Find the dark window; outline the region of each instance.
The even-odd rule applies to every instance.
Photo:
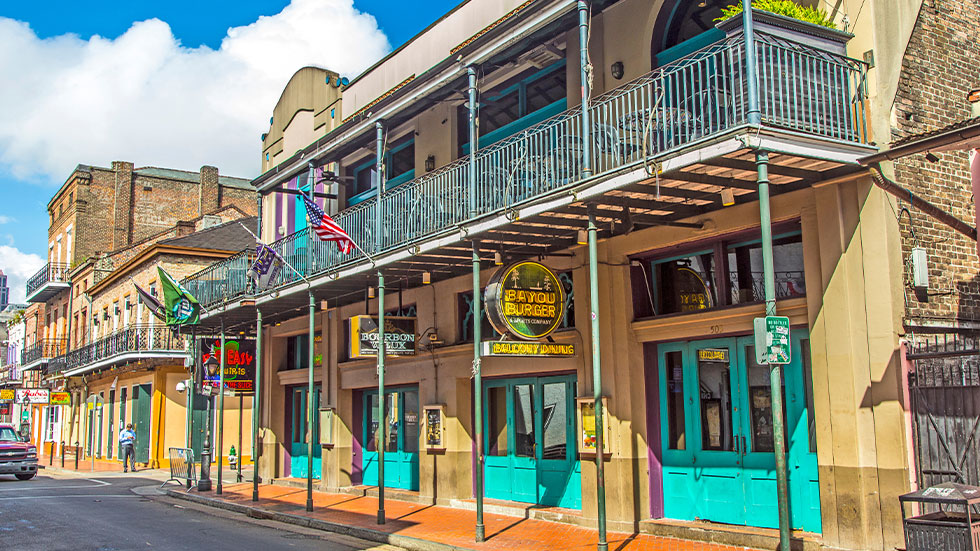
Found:
[[[558,274],[558,277],[561,282],[566,294],[565,314],[559,329],[575,328],[575,306],[573,280],[573,271],[566,271]]]
[[[457,294],[458,332],[459,338],[459,342],[472,342],[473,338],[473,319],[474,315],[473,304],[473,293],[470,291]],[[481,305],[482,318],[481,331],[482,340],[489,340],[499,338],[500,334],[495,331],[490,323],[485,310]]]
[[[697,249],[664,258],[635,262],[632,269],[633,281],[634,315],[639,318],[656,315],[692,312],[733,305],[764,301],[764,285],[761,240],[756,237],[745,240],[723,240],[700,245]],[[773,239],[773,259],[777,299],[805,296],[802,236],[798,230],[776,235]]]
[[[309,338],[308,334],[301,334],[287,338],[286,361],[283,370],[303,369],[307,369],[309,365]],[[314,367],[317,367],[320,351],[314,346]],[[320,333],[315,333],[314,339],[316,344],[320,337]]]
[[[678,350],[665,353],[666,384],[667,404],[668,449],[681,450],[686,449],[685,400],[684,396],[683,369],[682,353]]]
[[[414,178],[415,159],[414,142],[414,136],[409,136],[388,147],[384,160],[385,165],[386,189],[402,184]],[[354,164],[351,173],[354,179],[349,188],[349,198],[353,200],[352,205],[366,198],[361,195],[374,188],[374,183],[376,179],[376,157],[372,155]]]
[[[478,116],[480,147],[486,146],[517,132],[565,109],[567,94],[565,67],[565,60],[560,60],[545,68],[530,68],[499,85],[480,94]],[[468,154],[469,130],[469,109],[465,104],[458,107],[458,136],[461,154]]]
[[[417,308],[415,304],[411,304],[386,310],[385,313],[387,316],[400,317],[417,317]]]

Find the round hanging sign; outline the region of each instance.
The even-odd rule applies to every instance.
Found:
[[[531,261],[523,261],[508,266],[496,272],[491,278],[485,290],[485,304],[489,319],[494,328],[501,334],[509,334],[522,339],[530,340],[543,338],[560,326],[565,313],[565,293],[561,282],[556,274],[544,265]]]

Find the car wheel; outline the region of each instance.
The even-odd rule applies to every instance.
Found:
[[[36,476],[36,472],[31,472],[33,473],[22,473],[24,474],[19,473],[15,475],[18,480],[24,481],[29,480],[35,477]]]

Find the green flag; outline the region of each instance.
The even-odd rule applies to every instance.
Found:
[[[169,325],[195,325],[199,323],[200,306],[197,300],[182,286],[158,265],[158,270],[164,297],[164,307],[166,316],[165,323]]]

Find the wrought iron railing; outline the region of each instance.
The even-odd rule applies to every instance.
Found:
[[[22,353],[22,359],[21,364],[25,366],[40,360],[44,360],[56,357],[65,353],[67,349],[67,339],[61,338],[57,339],[41,339],[32,344],[27,346]]]
[[[26,294],[29,296],[46,284],[52,282],[66,282],[69,269],[69,265],[62,263],[49,263],[26,281]]]
[[[93,342],[70,351],[50,360],[48,364],[48,373],[53,374],[72,370],[128,353],[139,352],[183,352],[186,348],[187,337],[163,325],[146,325],[140,324],[121,329]]]
[[[415,241],[449,231],[470,219],[507,211],[543,195],[583,181],[583,137],[580,107],[575,107],[476,152],[476,189],[469,188],[469,156],[384,193],[381,198],[381,235],[375,236],[375,216],[379,200],[367,200],[337,214],[334,219],[361,248],[373,255],[409,246]],[[748,80],[743,37],[736,34],[591,100],[590,105],[591,158],[594,174],[602,175],[631,166],[653,165],[658,159],[748,124]],[[866,66],[862,62],[759,33],[756,40],[760,107],[763,124],[850,143],[866,142]],[[276,241],[272,246],[304,276],[328,273],[364,258],[360,251],[342,255],[333,243],[311,240],[306,229]],[[187,278],[184,283],[206,308],[249,292],[246,251]],[[280,286],[300,279],[291,269],[283,269],[274,285]]]

